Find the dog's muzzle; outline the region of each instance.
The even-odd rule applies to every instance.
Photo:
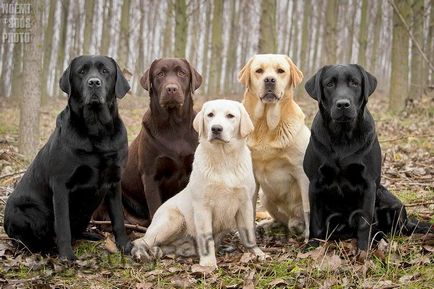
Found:
[[[263,103],[270,103],[279,101],[280,98],[273,92],[267,92],[260,98]]]

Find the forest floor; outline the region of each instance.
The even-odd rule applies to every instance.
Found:
[[[199,261],[195,258],[179,258],[171,255],[153,264],[141,264],[117,252],[110,234],[106,233],[107,239],[99,242],[77,241],[74,245],[75,254],[80,258],[73,264],[67,264],[54,257],[33,254],[13,247],[3,229],[3,211],[6,200],[29,163],[17,151],[19,119],[19,109],[15,106],[0,101],[0,288],[173,288],[276,288],[434,288],[434,235],[413,235],[409,237],[389,236],[370,251],[366,262],[361,262],[357,257],[354,241],[328,242],[316,249],[308,252],[302,251],[303,243],[288,237],[283,229],[263,232],[258,236],[258,245],[272,257],[270,261],[258,262],[241,246],[235,234],[228,235],[224,242],[233,246],[234,252],[218,254],[219,269],[214,272],[203,272],[195,265]],[[375,118],[383,156],[383,183],[406,204],[410,214],[422,220],[434,222],[434,98],[425,97],[398,116],[393,116],[385,112],[386,100],[379,95],[370,96],[370,109]],[[120,113],[127,127],[130,141],[138,134],[147,99],[129,96],[120,101]],[[55,116],[65,107],[66,99],[58,99],[43,107],[41,115],[41,145],[47,140],[55,124]],[[309,127],[317,105],[309,98],[299,102],[306,114]],[[137,238],[141,233],[131,232],[131,238]]]

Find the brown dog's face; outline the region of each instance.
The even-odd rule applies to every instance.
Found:
[[[199,87],[202,81],[202,77],[200,75],[185,59],[173,58],[162,58],[154,61],[149,69],[144,74],[141,79],[141,83],[144,88],[150,92],[151,97],[157,96],[158,98],[159,105],[164,108],[169,109],[182,107],[184,103],[185,97],[191,93]]]
[[[285,96],[287,91],[301,82],[303,75],[289,57],[285,55],[273,54],[260,54],[252,57],[240,72],[238,77],[241,83],[245,86],[264,103],[273,103],[277,102]]]

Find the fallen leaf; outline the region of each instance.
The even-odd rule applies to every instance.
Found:
[[[135,288],[138,289],[149,289],[153,288],[153,284],[148,282],[143,283],[143,282],[141,283],[136,283]]]
[[[318,268],[321,270],[327,270],[334,271],[338,269],[342,264],[342,260],[339,256],[334,254],[334,255],[331,256],[325,255],[323,259],[320,263]]]
[[[256,260],[256,256],[252,253],[248,252],[244,253],[243,254],[241,257],[240,262],[243,263],[248,263],[253,260]]]
[[[403,283],[407,283],[411,281],[416,279],[416,278],[420,276],[420,273],[415,273],[417,274],[409,275],[405,275],[399,278],[399,282],[402,284]]]
[[[171,283],[176,287],[181,288],[190,288],[194,286],[192,285],[196,283],[196,282],[194,278],[188,277],[184,277],[176,276],[171,279]]]
[[[318,247],[311,251],[304,253],[299,252],[297,255],[297,258],[304,259],[309,257],[314,260],[317,260],[324,255],[325,251],[325,248],[321,246],[322,247]]]
[[[215,268],[211,266],[202,266],[198,264],[195,264],[191,266],[191,272],[194,273],[200,273],[205,275],[210,274],[214,271]]]
[[[115,242],[112,241],[109,237],[105,239],[104,246],[106,250],[110,253],[117,253],[118,251],[117,247],[115,243]]]
[[[268,284],[271,288],[274,288],[278,286],[279,285],[288,285],[288,283],[283,279],[281,278],[277,278],[275,279]]]

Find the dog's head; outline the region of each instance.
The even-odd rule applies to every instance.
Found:
[[[303,77],[302,73],[288,56],[275,54],[260,54],[252,57],[242,69],[239,73],[238,78],[240,82],[264,103],[273,103],[277,102],[285,96],[287,91],[291,89],[301,82]]]
[[[153,62],[148,70],[147,69],[141,78],[140,82],[143,88],[148,91],[151,98],[157,98],[158,104],[165,109],[178,108],[184,104],[185,98],[199,88],[202,82],[202,77],[190,64],[187,60],[178,58],[163,58],[153,61]]]
[[[369,97],[375,90],[377,83],[376,78],[359,65],[353,64],[348,65],[329,65],[322,68],[306,82],[305,89],[312,98],[318,101],[320,111],[333,121],[340,123],[351,122],[359,115],[363,112]]]
[[[128,82],[123,75],[117,63],[112,58],[104,56],[80,56],[73,59],[68,67],[63,74],[59,82],[60,87],[79,107],[90,106],[97,106],[107,105],[111,106],[116,99],[116,97],[121,98],[129,91],[130,87]]]
[[[253,124],[247,112],[244,107],[240,102],[221,99],[219,100],[214,100],[204,103],[200,112],[196,116],[193,122],[193,127],[198,132],[200,139],[205,139],[210,142],[214,142],[229,143],[235,140],[245,139],[253,130]]]

